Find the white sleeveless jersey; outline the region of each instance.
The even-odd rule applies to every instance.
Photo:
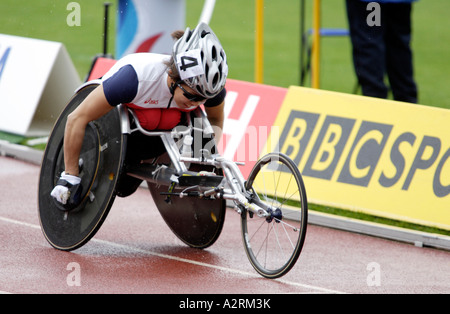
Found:
[[[119,60],[102,78],[102,82],[106,98],[110,105],[114,106],[120,104],[125,104],[144,109],[161,108],[173,108],[180,109],[174,101],[171,101],[172,96],[167,81],[168,79],[167,66],[164,62],[169,61],[171,56],[151,53],[138,53],[128,55]],[[226,91],[224,88],[220,93],[213,98],[206,100],[204,107],[213,107],[223,103],[226,95]],[[183,108],[183,111],[195,110],[195,106],[189,109]]]
[[[168,76],[167,71],[167,66],[163,63],[170,60],[170,56],[166,55],[150,53],[138,53],[128,55],[122,58],[103,76],[102,81],[105,82],[116,74],[117,78],[109,89],[113,91],[105,91],[105,94],[109,92],[111,94],[115,91],[122,90],[121,94],[130,95],[129,89],[136,91],[135,97],[126,103],[142,108],[167,108],[167,107],[172,96],[167,83]],[[135,72],[136,78],[130,78],[130,71],[121,73],[119,70],[128,65],[131,65]],[[113,102],[123,102],[119,95]],[[176,104],[173,100],[170,107],[177,108]],[[114,104],[110,102],[112,106],[119,103]]]

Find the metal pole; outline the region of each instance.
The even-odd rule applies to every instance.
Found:
[[[313,11],[313,36],[312,59],[312,88],[320,88],[320,31],[321,19],[320,21],[321,15],[321,0],[314,0]]]
[[[305,72],[304,63],[304,59],[306,43],[305,24],[305,0],[301,0],[300,7],[300,86],[304,85]]]
[[[263,48],[264,42],[264,0],[256,0],[256,10],[255,14],[256,18],[255,17],[256,22],[255,55],[255,82],[263,84],[263,71],[264,55],[263,51],[264,47]]]
[[[108,17],[109,10],[109,6],[112,4],[107,2],[105,3],[104,4],[104,29],[103,48],[103,56],[105,56],[105,58],[108,54],[108,44],[107,46],[108,40],[108,29],[109,15]]]
[[[205,1],[201,15],[199,22],[203,22],[207,24],[209,24],[210,21],[213,13],[216,1],[217,0],[205,0]]]

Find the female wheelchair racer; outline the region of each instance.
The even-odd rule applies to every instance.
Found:
[[[207,24],[201,23],[192,31],[188,28],[185,32],[179,31],[171,35],[176,39],[171,56],[147,53],[133,54],[122,58],[104,75],[99,86],[89,94],[79,106],[68,116],[64,134],[64,162],[65,168],[51,193],[61,210],[69,211],[77,207],[81,201],[82,190],[79,159],[86,128],[90,122],[104,116],[120,103],[133,110],[142,127],[148,130],[161,129],[170,130],[180,122],[183,112],[192,111],[203,103],[209,121],[217,133],[222,129],[224,116],[223,109],[226,92],[224,88],[228,72],[226,54],[218,38]],[[161,154],[164,147],[156,144],[152,147],[137,144],[129,146],[134,148],[134,152],[127,152],[127,156],[136,160],[155,157]],[[140,185],[141,180],[130,178],[118,182],[118,196],[128,196]],[[215,139],[220,139],[222,134],[215,134]]]
[[[145,179],[157,209],[173,233],[186,244],[195,248],[207,248],[217,240],[222,230],[228,201],[235,204],[234,210],[241,216],[242,234],[245,250],[253,267],[262,275],[269,278],[277,278],[285,274],[293,267],[303,247],[307,226],[307,201],[305,188],[298,168],[290,158],[280,153],[270,153],[257,161],[247,179],[243,177],[235,163],[217,154],[212,135],[220,139],[224,115],[225,82],[228,70],[225,53],[218,39],[207,25],[201,24],[193,31],[173,33],[177,39],[171,56],[148,54],[134,54],[119,60],[101,80],[88,82],[78,89],[56,122],[44,154],[39,181],[39,218],[44,235],[50,244],[57,249],[69,251],[79,248],[89,241],[99,229],[113,204],[115,196],[129,196]],[[185,145],[191,148],[193,157],[185,157],[184,151]],[[184,136],[195,140],[190,146]],[[198,106],[205,103],[206,114]]]

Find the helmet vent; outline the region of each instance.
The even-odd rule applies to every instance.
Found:
[[[191,37],[193,33],[193,31],[189,30],[186,37],[185,38],[185,42],[188,43],[191,38]]]
[[[215,46],[212,47],[211,56],[212,60],[217,61],[217,50]]]
[[[212,85],[215,87],[217,84],[219,80],[219,75],[220,74],[216,73],[213,79]]]
[[[205,77],[208,82],[209,74],[209,68],[208,64],[205,64]]]

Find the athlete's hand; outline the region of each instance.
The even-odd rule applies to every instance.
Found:
[[[69,205],[69,207],[78,205],[81,192],[81,178],[73,175],[68,175],[63,172],[61,176],[53,190],[51,191],[51,195],[55,200],[63,205]]]

